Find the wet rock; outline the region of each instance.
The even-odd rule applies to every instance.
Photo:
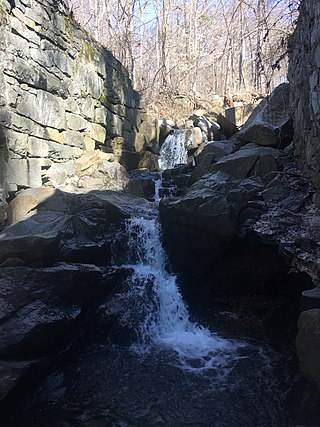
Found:
[[[320,366],[319,362],[320,346],[320,308],[308,310],[301,313],[298,322],[298,333],[296,341],[297,351],[301,369],[303,373],[317,389],[320,393]]]
[[[199,174],[206,173],[185,191],[180,199],[168,198],[160,203],[161,218],[163,223],[164,242],[168,250],[171,262],[175,271],[182,272],[186,276],[199,278],[200,272],[211,270],[214,259],[221,259],[233,244],[235,238],[243,238],[253,232],[264,244],[273,245],[279,249],[279,253],[294,270],[303,271],[318,284],[320,264],[313,261],[320,258],[320,251],[317,243],[319,235],[319,215],[311,202],[312,190],[310,184],[293,161],[284,156],[281,151],[268,147],[262,147],[252,144],[248,144],[233,154],[223,157],[206,171],[213,158],[208,158],[208,164],[203,163],[204,168]],[[199,171],[195,168],[194,174]]]
[[[160,148],[168,135],[172,133],[174,128],[175,128],[175,122],[169,119],[165,119],[160,121],[159,143]]]
[[[293,136],[293,130],[290,112],[289,89],[289,84],[281,84],[267,97],[259,104],[241,129],[237,135],[237,139],[248,142],[252,142],[264,146],[278,147],[283,148],[291,143]]]
[[[189,181],[190,186],[206,174],[209,170],[212,164],[214,163],[215,159],[215,155],[216,154],[208,152],[210,153],[205,154],[201,157],[201,161],[199,163],[194,169]]]
[[[276,202],[281,200],[288,196],[289,196],[289,189],[287,189],[280,175],[277,174],[274,179],[272,179],[261,193],[262,196],[265,201],[270,202]]]
[[[187,165],[181,165],[171,169],[167,169],[162,172],[162,181],[160,191],[160,196],[162,197],[176,195],[180,195],[188,186],[191,175],[193,168]]]

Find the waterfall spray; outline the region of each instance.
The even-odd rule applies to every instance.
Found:
[[[178,287],[176,276],[166,271],[166,255],[161,243],[160,234],[160,228],[157,218],[132,218],[126,222],[127,240],[127,248],[123,268],[128,268],[132,270],[128,292],[115,296],[123,301],[119,305],[124,309],[119,318],[122,324],[129,324],[136,331],[137,341],[130,347],[139,354],[146,354],[155,346],[163,346],[175,352],[178,356],[180,366],[190,371],[201,371],[211,369],[219,370],[219,375],[225,375],[231,362],[237,360],[237,349],[242,345],[238,342],[225,340],[212,333],[208,329],[198,325],[190,320],[189,314]]]

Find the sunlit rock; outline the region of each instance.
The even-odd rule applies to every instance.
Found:
[[[252,142],[264,146],[269,146],[283,148],[291,143],[293,138],[293,129],[290,109],[289,90],[289,84],[283,84],[279,86],[257,106],[249,118],[236,136],[240,140],[248,142]]]

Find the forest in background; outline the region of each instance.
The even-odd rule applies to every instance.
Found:
[[[127,68],[134,86],[143,96],[145,100],[153,102],[158,94],[171,95],[183,94],[192,98],[203,97],[208,98],[215,94],[255,92],[266,93],[287,79],[287,52],[288,40],[294,29],[298,12],[299,0],[69,0],[73,15],[98,41],[109,49]]]

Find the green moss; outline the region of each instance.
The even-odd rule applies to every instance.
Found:
[[[0,26],[2,26],[6,24],[7,24],[8,20],[8,14],[0,5]]]
[[[84,40],[83,43],[83,45],[81,49],[80,54],[82,54],[86,62],[95,62],[96,54],[97,56],[97,51],[94,46],[89,43],[88,41]]]
[[[99,98],[99,102],[100,100],[101,104],[106,105],[110,102],[108,101],[110,101],[108,96],[104,94]]]
[[[70,21],[68,16],[66,16],[64,17],[65,29],[66,34],[69,38],[70,34]]]

